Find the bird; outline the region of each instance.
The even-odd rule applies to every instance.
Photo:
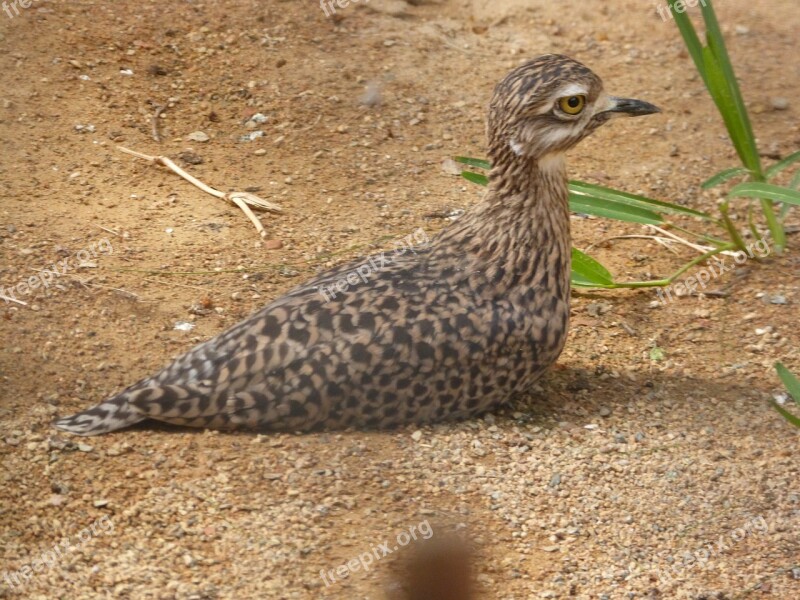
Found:
[[[313,277],[227,330],[178,357],[159,372],[136,383],[85,411],[53,421],[57,429],[82,435],[100,435],[150,419],[176,425],[221,430],[252,429],[267,432],[303,432],[352,428],[369,430],[473,418],[501,406],[530,387],[557,359],[566,342],[570,310],[571,240],[565,153],[616,115],[639,116],[661,112],[653,103],[606,94],[601,79],[585,65],[564,55],[547,54],[515,67],[496,85],[488,107],[487,152],[492,166],[484,198],[421,246],[387,261],[383,255],[370,256],[371,274],[346,289],[336,283],[352,276],[364,261],[348,263]]]

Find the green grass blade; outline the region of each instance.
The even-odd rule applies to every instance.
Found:
[[[775,367],[779,376],[796,403],[800,406],[800,381],[781,363],[776,363]]]
[[[608,270],[600,263],[591,257],[576,248],[572,248],[572,268],[571,279],[573,284],[582,287],[591,287],[597,285],[605,286],[614,284],[613,278]]]
[[[709,45],[721,70],[727,88],[734,105],[734,116],[737,122],[738,142],[741,146],[743,151],[740,156],[744,164],[755,174],[758,179],[763,179],[763,171],[747,109],[724,40],[713,6],[712,0],[704,0],[701,10],[706,26],[706,35]]]
[[[776,402],[772,400],[772,405],[783,417],[786,420],[797,428],[800,428],[800,419],[782,407]]]
[[[724,183],[739,176],[749,175],[750,171],[744,167],[735,167],[733,168],[727,169],[720,172],[710,178],[701,185],[701,189],[710,189],[716,186]]]
[[[467,157],[457,156],[454,160],[459,163],[464,164],[470,166],[488,170],[491,169],[491,163],[486,160]]]
[[[707,213],[687,208],[677,205],[601,186],[578,181],[569,181],[570,194],[574,196],[582,196],[588,199],[606,200],[662,213],[681,214],[687,216],[698,217],[712,222],[716,220]]]
[[[591,198],[587,198],[580,196],[575,196],[571,194],[569,204],[572,212],[633,223],[657,225],[663,224],[664,220],[661,216],[649,210],[630,205]]]
[[[474,183],[484,186],[488,185],[489,181],[488,177],[485,175],[468,171],[462,171],[461,175],[465,179]]]
[[[770,179],[787,168],[800,160],[800,151],[797,151],[767,169],[765,178]]]
[[[789,204],[800,205],[800,191],[784,187],[766,183],[754,182],[748,182],[735,186],[729,193],[729,198],[739,197],[765,199]]]
[[[702,78],[706,81],[706,73],[702,53],[703,45],[700,40],[692,23],[688,14],[685,10],[685,3],[682,11],[678,12],[675,7],[676,3],[683,0],[669,0],[669,9],[674,17],[674,19],[691,57]]]
[[[800,189],[800,171],[796,172],[791,181],[788,187],[791,189]]]
[[[757,150],[752,150],[748,143],[748,134],[736,106],[736,101],[731,88],[725,78],[724,71],[710,46],[703,49],[703,54],[706,64],[709,91],[723,119],[726,128],[741,161],[752,173],[760,173],[760,162],[758,158]],[[755,154],[755,163],[752,155]]]

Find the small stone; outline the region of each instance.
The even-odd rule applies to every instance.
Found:
[[[560,550],[559,546],[555,545],[550,545],[552,546],[547,546],[540,548],[545,552],[552,553],[557,552]]]
[[[610,304],[603,302],[598,303],[592,303],[587,306],[587,312],[590,316],[595,317],[599,317],[607,313],[611,310],[612,306]]]
[[[444,172],[450,175],[456,175],[460,176],[462,172],[462,167],[451,158],[447,158],[442,161],[441,167]]]
[[[611,414],[611,410],[607,407],[601,407],[599,411],[600,416],[603,417],[609,417]]]
[[[416,431],[412,433],[411,437],[415,442],[419,442],[422,438],[423,435],[421,430],[416,430]]]
[[[788,109],[790,104],[788,99],[784,97],[775,97],[770,99],[770,103],[773,109],[777,111],[783,111]]]
[[[549,487],[554,488],[561,484],[562,478],[561,474],[555,473],[551,478],[548,484]]]
[[[257,130],[242,136],[238,139],[242,142],[250,142],[254,140],[264,136],[265,132],[262,130]]]
[[[255,149],[254,154],[257,156],[263,156],[267,154],[267,153],[266,149],[261,148],[256,150]]]
[[[268,116],[261,113],[257,113],[249,118],[248,123],[258,124],[262,124],[268,122]]]
[[[364,93],[358,101],[362,105],[371,107],[380,105],[382,102],[382,98],[379,85],[375,82],[369,82]]]
[[[194,142],[204,143],[209,141],[210,137],[204,132],[200,131],[196,131],[189,134],[186,139],[190,141],[196,141]]]
[[[178,154],[178,158],[182,161],[188,165],[198,165],[204,162],[203,158],[196,154],[189,151],[185,151]]]
[[[283,248],[283,242],[278,239],[271,239],[267,240],[263,243],[263,247],[268,250],[277,250]]]
[[[77,447],[79,451],[84,452],[90,452],[94,450],[94,447],[90,445],[83,443],[78,443]]]
[[[101,508],[105,507],[109,505],[109,500],[103,499],[99,500],[97,500],[93,501],[93,506],[96,508]]]
[[[639,432],[635,434],[635,439],[637,442],[641,442],[644,441],[645,437],[646,437],[644,433]]]
[[[156,64],[152,64],[147,68],[147,73],[154,76],[164,76],[168,75],[168,70],[161,65]]]

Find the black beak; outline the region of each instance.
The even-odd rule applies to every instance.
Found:
[[[639,116],[648,115],[661,112],[659,108],[654,105],[647,102],[635,99],[613,97],[609,97],[609,107],[603,113],[617,113],[632,116]]]

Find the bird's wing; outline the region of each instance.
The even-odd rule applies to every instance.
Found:
[[[481,314],[461,298],[444,282],[421,284],[405,269],[399,268],[390,273],[383,272],[381,278],[327,303],[320,300],[313,285],[275,302],[246,321],[183,356],[155,378],[161,388],[186,384],[186,367],[200,379],[193,383],[209,386],[208,398],[181,398],[176,402],[186,410],[176,410],[172,400],[166,411],[162,394],[143,395],[134,402],[136,410],[149,417],[186,425],[189,419],[204,419],[205,427],[257,426],[278,429],[307,429],[324,421],[327,425],[348,424],[379,425],[381,419],[392,418],[408,398],[428,396],[427,384],[417,384],[417,389],[396,390],[395,381],[406,379],[418,381],[442,368],[459,371],[468,362],[481,361],[482,343],[464,337],[465,330],[479,331]]]

